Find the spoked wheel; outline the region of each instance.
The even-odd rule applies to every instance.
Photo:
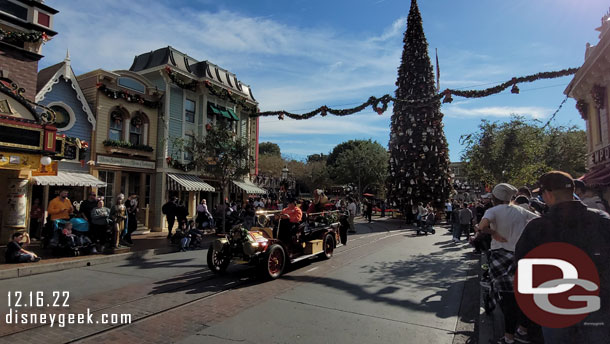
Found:
[[[270,247],[265,259],[261,263],[260,267],[265,276],[271,279],[275,279],[279,277],[282,273],[286,265],[286,255],[284,250],[282,246],[278,244],[274,244]]]
[[[323,245],[323,252],[320,256],[324,259],[330,259],[333,255],[335,244],[333,237],[331,234],[326,234],[324,238]]]
[[[230,260],[220,252],[215,250],[213,244],[210,244],[207,254],[207,263],[210,270],[215,273],[219,274],[224,272],[227,268],[230,262]]]

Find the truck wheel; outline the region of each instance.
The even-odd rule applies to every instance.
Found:
[[[215,250],[213,244],[210,244],[207,254],[207,263],[210,270],[215,273],[220,274],[224,272],[227,268],[231,260],[222,255],[221,252]]]
[[[261,263],[260,267],[265,277],[272,279],[278,278],[282,273],[286,265],[286,255],[284,250],[282,246],[278,244],[273,244],[269,249],[265,257]]]
[[[320,256],[324,259],[330,259],[333,255],[335,244],[335,242],[332,235],[330,234],[326,234],[324,238],[323,245],[323,252]]]

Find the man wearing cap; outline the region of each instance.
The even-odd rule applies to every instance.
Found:
[[[522,342],[527,342],[527,330],[528,320],[523,314],[517,305],[513,289],[513,284],[516,267],[514,257],[515,247],[527,223],[538,216],[521,207],[511,204],[511,198],[519,192],[513,185],[502,183],[495,186],[492,191],[492,200],[494,207],[490,208],[485,212],[481,221],[474,230],[491,234],[492,238],[489,265],[489,270],[494,290],[499,297],[499,303],[504,316],[505,334],[498,343],[512,343],[516,340]]]
[[[577,324],[566,328],[543,328],[543,334],[546,343],[608,343],[610,331],[610,216],[606,213],[597,209],[589,208],[581,201],[573,199],[574,187],[574,182],[571,176],[567,173],[559,171],[551,171],[541,176],[539,180],[541,196],[549,207],[549,211],[541,217],[529,222],[516,246],[515,257],[518,261],[533,249],[543,244],[553,242],[564,242],[575,246],[586,252],[596,266],[600,278],[599,293],[601,309],[588,315],[584,320]]]

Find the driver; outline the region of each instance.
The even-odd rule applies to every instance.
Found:
[[[289,243],[291,241],[292,233],[292,229],[301,221],[302,217],[302,212],[300,208],[296,206],[296,200],[293,198],[289,198],[287,207],[282,210],[281,215],[279,215],[280,219],[279,232],[280,230],[279,236],[273,235],[285,243]]]

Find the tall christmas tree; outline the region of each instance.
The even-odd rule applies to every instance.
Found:
[[[441,206],[449,196],[451,189],[448,168],[448,149],[442,122],[443,115],[440,111],[440,101],[436,96],[433,68],[428,53],[428,44],[424,34],[421,17],[416,0],[412,0],[403,42],[404,46],[396,84],[395,96],[398,100],[394,103],[389,144],[390,153],[389,176],[387,181],[388,197],[395,206],[410,211],[411,205],[430,202],[437,206]],[[419,100],[429,100],[423,103],[413,103],[408,100]]]

